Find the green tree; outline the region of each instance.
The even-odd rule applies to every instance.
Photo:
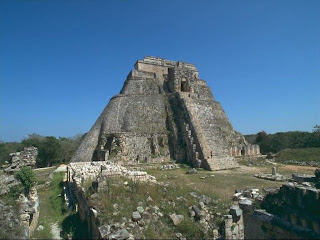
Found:
[[[23,150],[23,145],[21,143],[15,142],[0,142],[0,166],[4,164],[5,162],[10,160],[10,158],[9,154],[15,152],[17,152]]]
[[[82,135],[77,135],[71,138],[59,137],[60,148],[59,157],[60,161],[64,163],[70,162],[71,158],[77,149],[82,139]]]
[[[56,163],[60,162],[58,156],[59,158],[59,153],[61,149],[59,141],[54,137],[52,136],[48,137],[45,137],[45,140],[39,149],[39,156],[38,154],[39,162],[39,166],[44,167],[52,166],[55,162]]]
[[[58,156],[59,156],[60,147],[60,143],[59,142],[56,138],[52,136],[46,137],[41,136],[37,134],[31,134],[28,139],[23,139],[22,144],[26,147],[34,146],[38,148],[38,155],[36,165],[38,167],[46,167],[50,166],[54,163],[59,162]]]
[[[319,126],[318,124],[314,126],[312,132],[320,132],[320,124]]]

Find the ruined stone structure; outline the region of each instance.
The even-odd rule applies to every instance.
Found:
[[[314,178],[309,178],[312,184],[308,184],[295,182],[286,183],[280,188],[268,192],[264,198],[249,192],[249,195],[243,194],[240,196],[235,194],[239,201],[238,205],[234,205],[230,210],[230,215],[226,215],[225,226],[225,235],[226,239],[320,239],[320,190],[312,186],[314,184],[317,188],[320,177],[320,170],[316,170]],[[261,209],[255,209],[255,202],[260,202]],[[304,185],[310,185],[308,188]]]
[[[10,153],[10,160],[8,163],[6,160],[5,165],[4,165],[0,167],[4,169],[4,172],[9,173],[13,173],[17,171],[19,171],[22,166],[29,166],[33,168],[35,167],[37,155],[38,155],[38,149],[35,147],[25,147],[23,151],[20,152]]]
[[[180,162],[187,162],[194,166],[212,170],[216,170],[237,167],[238,165],[233,156],[242,155],[259,155],[259,149],[248,145],[243,136],[234,130],[219,102],[215,101],[210,89],[204,80],[199,79],[199,74],[195,65],[183,62],[176,62],[154,57],[146,57],[142,60],[138,60],[135,65],[135,69],[130,72],[120,93],[112,98],[81,144],[72,160],[74,162],[102,161],[109,160],[122,164],[132,164],[140,162],[149,162],[147,163],[166,161],[172,158]]]
[[[25,239],[30,237],[34,231],[37,225],[39,216],[39,199],[36,188],[32,187],[27,195],[25,194],[20,194],[19,198],[15,200],[17,204],[13,207],[14,206],[2,204],[0,199],[0,215],[2,215],[1,221],[5,220],[9,222],[8,228],[5,229],[5,232],[15,232],[14,238],[21,238]],[[0,196],[2,196],[9,193],[11,188],[13,188],[22,184],[19,180],[15,178],[14,173],[20,170],[21,167],[26,166],[33,168],[35,166],[38,153],[38,149],[35,147],[28,147],[20,152],[10,153],[10,158],[9,162],[5,162],[0,171]],[[5,209],[9,209],[14,208],[14,211],[6,212]],[[14,218],[16,213],[19,218]],[[18,228],[16,225],[19,225],[19,230]]]
[[[88,198],[85,194],[85,190],[82,184],[88,181],[92,181],[92,186],[95,192],[106,191],[108,187],[107,180],[114,179],[124,178],[128,180],[145,182],[156,183],[156,178],[142,171],[131,171],[122,166],[116,165],[108,161],[98,161],[96,162],[85,162],[71,163],[68,165],[66,174],[67,180],[67,187],[68,197],[71,204],[78,212],[81,220],[87,222],[88,235],[90,239],[128,239],[126,238],[107,238],[104,226],[99,218],[97,210],[89,202]],[[107,233],[111,235],[110,228]]]
[[[255,145],[249,144],[243,143],[245,144],[240,144],[237,146],[235,146],[231,147],[231,152],[232,156],[255,156],[260,155],[260,149],[259,145]]]

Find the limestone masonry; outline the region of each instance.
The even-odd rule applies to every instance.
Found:
[[[173,159],[179,162],[185,162],[197,167],[213,170],[232,168],[239,166],[233,156],[250,155],[259,155],[260,151],[258,145],[249,145],[241,134],[233,130],[232,126],[228,119],[219,102],[215,101],[210,89],[204,80],[199,79],[199,74],[195,65],[180,61],[176,62],[154,57],[146,57],[142,60],[138,60],[135,65],[135,69],[130,72],[120,93],[112,98],[79,147],[72,160],[74,162],[104,161],[108,160],[120,164],[152,163],[163,162]]]

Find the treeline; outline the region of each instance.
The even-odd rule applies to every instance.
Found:
[[[9,155],[10,153],[22,151],[24,147],[28,147],[33,146],[38,148],[38,155],[36,165],[38,167],[46,167],[62,163],[68,163],[81,142],[85,135],[85,134],[82,135],[80,134],[70,138],[62,137],[57,138],[52,136],[42,136],[38,134],[30,134],[28,137],[20,142],[0,142],[0,165],[4,164],[5,161],[9,161],[10,159]]]
[[[252,144],[257,144],[260,146],[260,150],[262,154],[272,153],[276,153],[284,149],[312,148],[320,148],[320,126],[316,125],[312,132],[302,132],[298,131],[288,132],[281,132],[273,134],[267,134],[264,130],[258,133],[253,135],[246,135],[245,137],[248,142]]]

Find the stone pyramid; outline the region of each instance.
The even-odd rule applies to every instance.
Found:
[[[233,155],[241,155],[242,151],[251,149],[245,153],[253,155],[260,154],[258,150],[249,146],[242,135],[234,130],[219,102],[215,101],[211,91],[204,80],[199,79],[198,71],[194,64],[171,61],[156,57],[146,57],[142,60],[138,60],[135,65],[135,69],[130,72],[120,93],[112,98],[82,142],[72,159],[72,162],[104,161],[109,160],[121,164],[156,163],[168,161],[173,159],[179,162],[187,163],[195,167],[200,167],[211,170],[215,170],[233,168],[238,166]]]

